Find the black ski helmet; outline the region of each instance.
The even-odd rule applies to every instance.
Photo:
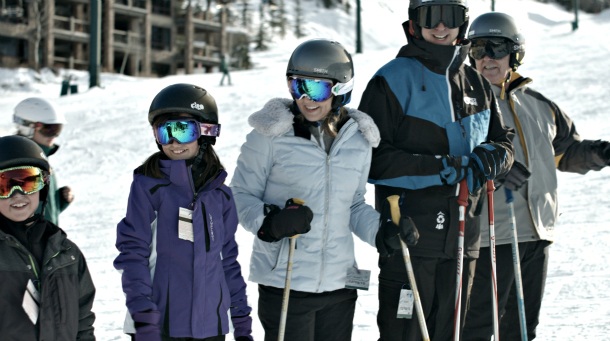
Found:
[[[0,170],[22,166],[31,166],[39,168],[46,174],[44,177],[45,186],[40,192],[40,202],[46,201],[50,178],[50,166],[42,148],[34,141],[26,137],[18,135],[11,135],[0,137]]]
[[[507,14],[498,12],[490,12],[478,16],[472,23],[468,31],[467,37],[474,42],[478,39],[503,38],[512,43],[510,56],[509,65],[515,72],[521,64],[525,53],[525,38],[521,33],[513,17]],[[475,65],[472,57],[470,57],[471,66]]]
[[[194,116],[196,120],[206,123],[218,124],[218,112],[215,100],[208,91],[196,85],[181,83],[168,86],[160,91],[153,100],[150,106],[148,116],[149,123],[152,125],[158,117],[167,114],[175,114],[186,113]],[[206,136],[201,136],[198,140],[199,145],[206,143],[214,145],[216,141],[216,137]],[[158,149],[162,150],[160,144]]]
[[[313,39],[301,43],[293,52],[288,63],[286,73],[287,77],[298,75],[309,77],[329,79],[338,83],[347,83],[353,80],[354,74],[353,60],[350,54],[339,42],[326,39]],[[352,90],[342,95],[335,96],[332,103],[333,110],[350,103]]]
[[[18,135],[10,135],[8,136],[0,137],[0,170],[20,166],[32,166],[37,167],[47,172],[51,170],[46,156],[40,146],[30,139],[26,137]]]
[[[151,103],[148,115],[148,120],[151,125],[158,116],[170,113],[187,113],[192,115],[201,122],[218,124],[218,112],[215,100],[206,90],[196,85],[179,83],[168,86],[160,91],[155,97]]]
[[[465,12],[465,22],[460,26],[458,36],[457,38],[459,42],[464,39],[469,22],[469,9],[468,5],[467,0],[410,0],[409,7],[409,20],[413,21],[413,25],[414,33],[415,38],[422,39],[421,31],[421,27],[416,24],[417,20],[417,13],[416,9],[420,7],[426,6],[443,5],[449,5],[460,6],[464,8]]]

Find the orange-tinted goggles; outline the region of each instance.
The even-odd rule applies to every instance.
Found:
[[[36,167],[26,166],[0,170],[0,199],[6,199],[12,196],[17,190],[26,195],[35,193],[43,189],[48,179],[49,174],[46,172]]]

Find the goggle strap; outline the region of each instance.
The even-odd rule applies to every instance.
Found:
[[[351,79],[345,83],[336,83],[332,88],[332,93],[337,96],[346,94],[353,90],[354,86],[354,78]]]
[[[200,136],[202,136],[219,137],[220,135],[221,124],[203,123],[200,122],[200,129],[201,133]]]

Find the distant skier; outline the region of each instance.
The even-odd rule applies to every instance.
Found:
[[[230,86],[232,85],[231,81],[231,77],[229,71],[229,58],[228,56],[223,54],[221,57],[220,70],[223,74],[220,83],[220,87],[224,85],[225,76],[228,80],[228,85]]]
[[[514,209],[518,234],[528,339],[535,339],[546,278],[550,246],[554,239],[554,228],[558,216],[557,179],[556,170],[584,174],[591,170],[600,170],[610,163],[610,143],[600,140],[583,140],[579,135],[572,121],[556,104],[528,85],[533,81],[517,73],[517,68],[521,65],[525,52],[525,38],[519,29],[516,21],[508,15],[500,12],[490,12],[477,17],[470,26],[468,37],[472,43],[469,54],[471,63],[492,84],[506,124],[516,130],[516,137],[513,141],[515,149],[515,163],[506,175],[498,179],[498,183],[513,191],[514,197]],[[498,294],[500,320],[500,340],[520,340],[519,317],[515,287],[511,243],[512,229],[504,189],[494,192],[494,215]],[[478,261],[472,290],[478,294],[471,297],[471,302],[464,330],[464,340],[489,340],[493,333],[489,246],[489,237],[487,229],[481,229],[481,256]],[[485,222],[488,211],[485,207],[482,211]]]
[[[32,97],[19,102],[14,109],[13,120],[17,130],[17,134],[31,139],[41,147],[47,157],[54,155],[58,150],[60,146],[55,143],[55,139],[60,136],[63,126],[67,121],[63,113],[54,105],[49,101],[45,99],[36,97]],[[52,171],[49,186],[49,194],[45,210],[45,218],[51,222],[57,225],[59,224],[59,215],[71,204],[74,199],[74,194],[69,186],[64,186],[58,189],[56,172]]]

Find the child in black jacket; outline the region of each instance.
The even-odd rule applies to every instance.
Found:
[[[65,232],[44,218],[44,205],[48,193],[49,175],[49,164],[41,148],[28,138],[20,136],[0,136],[0,333],[5,340],[43,340],[47,341],[86,340],[95,340],[93,324],[95,316],[91,310],[95,294],[95,289],[84,256],[76,245],[68,239]]]

